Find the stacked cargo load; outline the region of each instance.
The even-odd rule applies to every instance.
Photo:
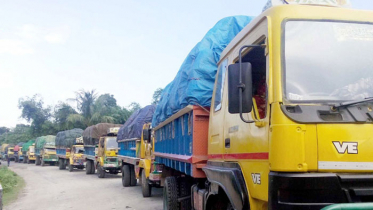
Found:
[[[220,58],[220,54],[230,42],[253,18],[245,16],[226,17],[219,21],[192,50],[185,60],[175,78],[164,90],[159,103],[153,116],[152,124],[155,134],[155,154],[157,162],[193,177],[203,177],[205,173],[195,164],[207,162],[207,132],[208,128],[209,112],[217,68],[217,64]]]
[[[35,143],[35,140],[30,140],[28,141],[22,145],[22,152],[25,153],[26,153],[31,145]]]
[[[38,154],[39,154],[41,149],[43,149],[44,146],[53,146],[51,147],[55,146],[55,142],[56,136],[50,135],[46,135],[48,136],[42,136],[37,138],[35,142],[35,150],[36,148],[35,153]]]

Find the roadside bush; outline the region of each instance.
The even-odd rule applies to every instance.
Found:
[[[0,168],[0,182],[3,188],[3,192],[6,193],[11,191],[11,189],[15,187],[18,183],[18,181],[17,174],[10,170],[9,170],[7,166],[3,166],[1,167]]]

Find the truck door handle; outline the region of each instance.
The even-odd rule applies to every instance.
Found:
[[[228,139],[225,139],[225,148],[230,148],[230,138],[226,138]]]

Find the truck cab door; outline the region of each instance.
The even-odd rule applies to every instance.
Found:
[[[270,86],[269,71],[270,73],[268,48],[257,47],[253,48],[245,48],[242,52],[242,63],[251,63],[253,90],[252,88],[253,102],[251,113],[244,113],[243,116],[247,121],[256,121],[253,123],[247,123],[242,121],[239,114],[232,114],[228,112],[228,105],[225,110],[224,131],[224,136],[225,142],[229,141],[229,147],[225,147],[225,151],[224,161],[231,163],[238,163],[243,175],[251,197],[257,199],[264,201],[268,201],[268,184],[269,164],[268,160],[269,154],[269,150],[268,145],[269,141],[270,97],[271,92],[269,88]],[[260,45],[267,44],[268,30],[267,20],[264,20],[252,29],[246,37],[234,49],[229,60],[229,65],[238,63],[239,59],[239,52],[241,48],[246,45]],[[224,94],[228,95],[227,90]]]
[[[219,159],[223,159],[224,151],[225,151],[225,147],[229,146],[224,140],[224,123],[226,104],[226,100],[224,92],[224,89],[226,89],[225,79],[227,74],[228,59],[224,59],[218,66],[218,71],[216,77],[215,86],[213,96],[212,106],[210,111],[209,130],[209,137],[208,152],[210,160]]]

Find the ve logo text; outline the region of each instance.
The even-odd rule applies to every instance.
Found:
[[[339,154],[345,154],[347,151],[347,154],[358,154],[358,143],[356,142],[342,142],[342,143],[334,141],[333,143],[335,147]]]
[[[261,175],[258,173],[253,173],[251,174],[254,185],[255,184],[256,184],[260,185],[261,183]]]

